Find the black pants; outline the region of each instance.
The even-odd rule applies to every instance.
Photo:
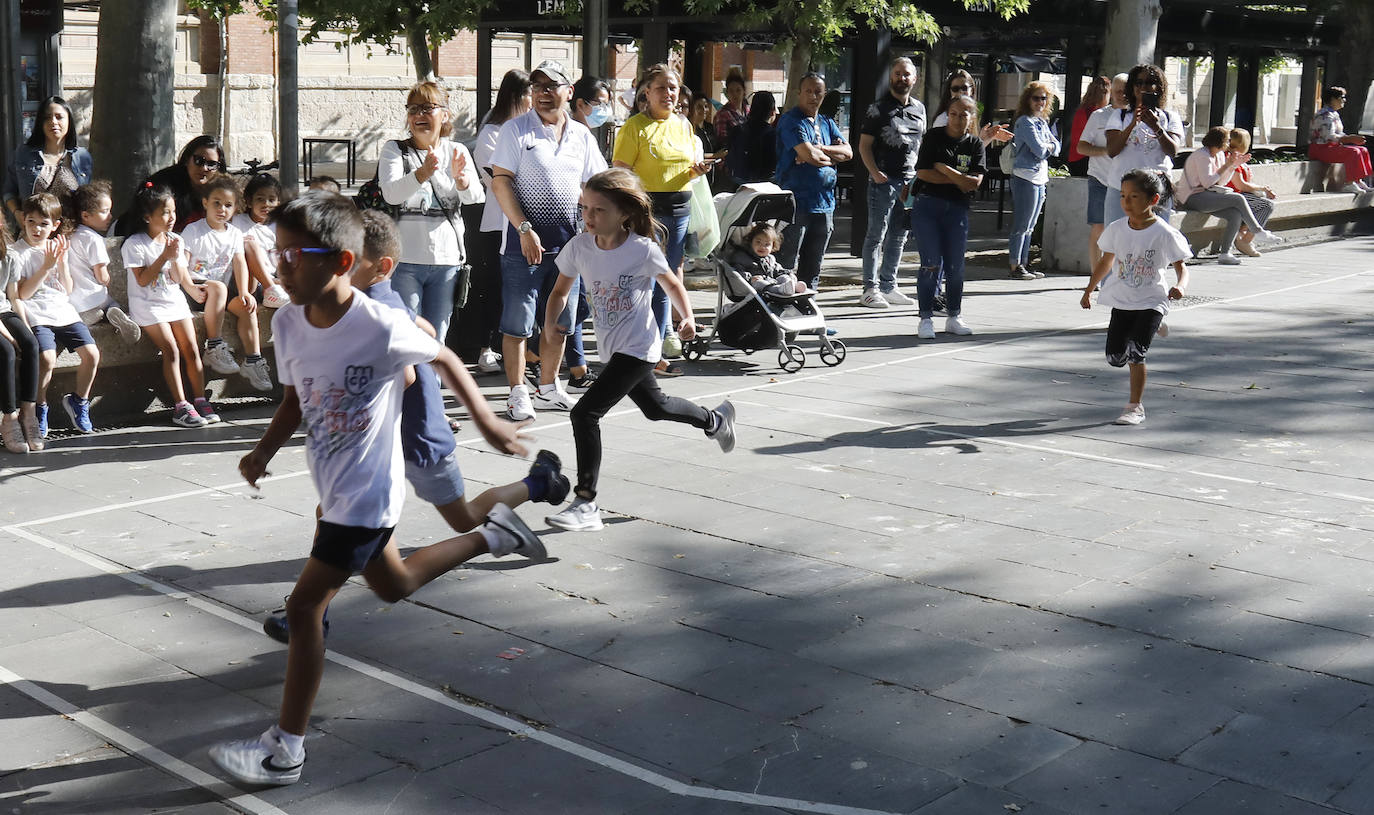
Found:
[[[668,420],[690,424],[706,431],[712,426],[711,411],[686,400],[664,394],[658,386],[654,372],[655,364],[617,352],[573,408],[570,416],[576,450],[578,474],[576,495],[590,499],[595,497],[602,455],[600,420],[627,395],[639,408],[645,417],[653,421]]]
[[[14,345],[0,337],[0,410],[8,414],[17,410],[19,402],[36,402],[39,373],[39,348],[33,333],[21,317],[11,311],[0,315],[0,320],[15,341]]]

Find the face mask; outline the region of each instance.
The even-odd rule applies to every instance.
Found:
[[[611,111],[608,105],[596,105],[587,116],[587,123],[590,128],[596,128],[602,126],[609,120]]]

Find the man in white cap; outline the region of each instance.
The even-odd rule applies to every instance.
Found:
[[[557,375],[563,354],[564,338],[574,324],[571,304],[558,321],[557,332],[545,331],[540,340],[540,383],[533,397],[523,382],[525,346],[545,311],[547,298],[559,274],[553,261],[558,251],[577,234],[580,223],[579,198],[583,182],[607,166],[591,131],[570,117],[567,107],[572,93],[570,78],[561,63],[546,59],[531,74],[532,109],[503,123],[492,159],[492,190],[508,222],[503,235],[501,261],[503,302],[500,329],[503,335],[503,356],[510,391],[506,415],[516,422],[534,417],[534,409],[571,410],[573,400],[558,383]],[[576,281],[568,303],[577,303]]]

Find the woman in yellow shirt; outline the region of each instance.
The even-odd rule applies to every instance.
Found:
[[[682,83],[679,75],[666,64],[658,64],[647,69],[639,83],[647,95],[648,109],[629,118],[618,132],[613,154],[613,165],[631,170],[638,175],[652,199],[654,216],[666,228],[665,253],[669,267],[681,278],[691,192],[690,183],[693,178],[708,171],[711,163],[703,160],[702,149],[689,121],[675,112]],[[652,306],[662,335],[666,335],[670,327],[670,305],[665,292],[655,283]],[[681,368],[661,360],[657,369],[662,375],[679,375]]]

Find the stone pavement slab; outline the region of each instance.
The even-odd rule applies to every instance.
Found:
[[[286,651],[258,632],[263,616],[280,606],[308,552],[315,498],[298,438],[282,450],[260,492],[239,484],[234,463],[264,429],[272,408],[260,401],[225,405],[226,423],[196,433],[136,424],[82,437],[60,434],[44,456],[0,458],[0,532],[8,558],[0,579],[0,666],[112,728],[99,735],[10,686],[0,687],[2,801],[24,812],[348,812],[704,815],[823,812],[941,815],[1111,813],[1204,815],[1372,812],[1374,576],[1374,464],[1368,388],[1374,344],[1366,303],[1374,292],[1374,239],[1358,238],[1271,252],[1236,269],[1199,264],[1188,303],[1170,313],[1171,337],[1152,346],[1144,426],[1115,427],[1127,377],[1102,361],[1104,311],[1078,308],[1079,276],[1020,282],[975,275],[964,310],[974,336],[916,341],[913,309],[862,310],[852,288],[826,288],[819,299],[851,350],[843,366],[781,374],[771,353],[748,355],[718,345],[664,391],[713,406],[728,395],[739,408],[740,446],[728,457],[691,427],[647,421],[627,402],[604,420],[603,532],[558,534],[545,526],[546,505],[516,510],[544,537],[549,563],[479,557],[394,606],[380,602],[359,579],[346,584],[331,608],[330,655],[307,741],[307,774],[291,788],[241,791],[185,769],[220,777],[205,753],[210,742],[259,733],[275,716]],[[470,494],[523,477],[529,463],[487,451],[466,421],[457,439]],[[404,552],[451,535],[440,516],[409,493],[396,541]],[[540,414],[533,443],[576,461],[566,413]],[[166,766],[138,750],[141,740],[187,764]],[[499,409],[500,377],[477,380]],[[698,306],[714,306],[713,292],[693,291]]]

